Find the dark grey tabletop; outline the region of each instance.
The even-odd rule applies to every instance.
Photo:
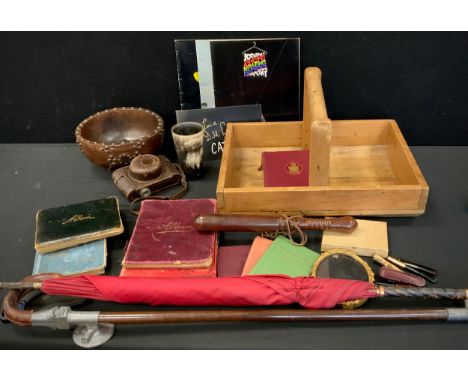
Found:
[[[116,195],[120,198],[125,234],[108,240],[108,261],[107,274],[118,274],[123,256],[123,248],[136,220],[128,211],[128,203],[113,185],[109,173],[92,165],[81,155],[76,144],[1,144],[0,149],[0,240],[0,280],[19,280],[32,271],[34,255],[35,212],[40,209]],[[423,322],[284,323],[173,324],[134,326],[118,326],[114,337],[104,345],[104,349],[377,349],[468,349],[468,323]],[[426,214],[416,218],[387,218],[390,250],[393,255],[436,268],[440,274],[437,286],[463,288],[468,287],[468,166],[468,147],[413,147],[412,150],[430,187]],[[54,331],[47,328],[23,328],[8,324],[0,324],[0,349],[48,348],[55,349],[77,348],[72,341],[70,331]],[[202,180],[191,182],[188,197],[215,197],[218,162],[208,162],[206,175]],[[367,302],[366,308],[424,306],[448,306],[447,302],[379,300]],[[253,237],[249,234],[223,234],[220,239],[220,245],[248,244]],[[84,309],[101,310],[126,310],[130,307],[114,304],[91,302]],[[320,244],[320,233],[312,233],[308,245],[318,251]]]

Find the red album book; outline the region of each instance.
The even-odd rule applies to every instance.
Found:
[[[232,246],[225,246],[219,247],[218,260],[217,258],[218,266],[218,277],[222,277],[241,276],[243,268],[251,247],[250,245],[236,245]]]
[[[289,151],[262,152],[262,157],[261,157],[264,176],[264,186],[269,187],[309,186],[309,150],[292,150]]]
[[[193,226],[194,219],[201,214],[213,214],[217,213],[216,199],[188,199],[186,200],[146,200],[142,202],[139,215],[122,264],[124,268],[142,269],[153,268],[164,269],[209,268],[213,264],[217,246],[217,236],[215,232],[198,232]]]

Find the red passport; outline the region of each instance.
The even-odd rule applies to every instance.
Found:
[[[309,150],[293,150],[289,151],[262,152],[261,158],[264,177],[264,186],[269,187],[309,186]]]
[[[218,260],[218,277],[222,277],[241,276],[243,268],[251,247],[250,245],[237,245],[233,246],[225,246],[219,247]]]
[[[216,254],[217,242],[217,236],[215,232],[198,232],[193,225],[194,219],[201,214],[217,214],[216,199],[188,199],[186,200],[146,200],[142,202],[141,209],[125,254],[122,264],[124,268],[143,269],[152,268],[165,269],[172,268],[176,269],[199,268],[208,268],[212,266]]]

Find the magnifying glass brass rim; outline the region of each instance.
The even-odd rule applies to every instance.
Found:
[[[357,264],[361,265],[368,277],[368,283],[374,283],[375,279],[374,273],[368,264],[360,257],[354,252],[350,250],[342,249],[333,249],[322,253],[315,263],[311,271],[310,276],[317,277],[317,272],[321,264],[327,259],[333,256],[338,254],[347,256],[353,259]],[[345,309],[353,309],[358,307],[364,304],[368,299],[359,299],[355,300],[346,301],[340,305]]]

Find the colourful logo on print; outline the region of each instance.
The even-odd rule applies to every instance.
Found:
[[[261,52],[255,52],[249,53],[245,52],[243,53],[244,57],[243,69],[244,77],[262,77],[267,78],[268,72],[266,57],[266,50]]]

